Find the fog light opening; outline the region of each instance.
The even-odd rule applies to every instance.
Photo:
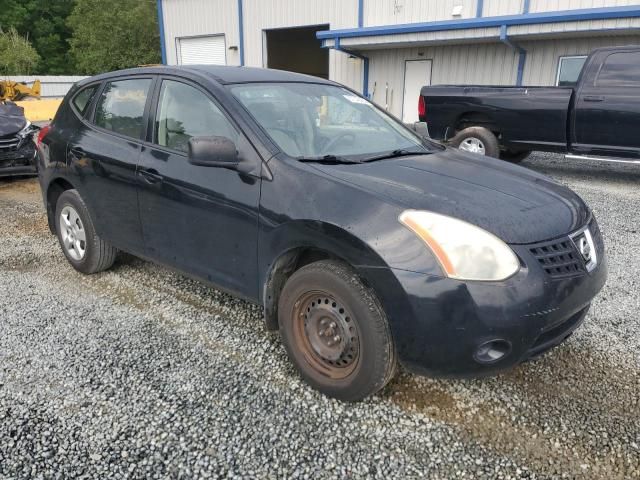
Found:
[[[504,358],[511,350],[511,343],[505,340],[498,339],[490,341],[484,343],[478,347],[474,356],[476,361],[483,364],[489,364],[497,362]]]

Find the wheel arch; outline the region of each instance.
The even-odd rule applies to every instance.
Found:
[[[264,309],[264,318],[267,329],[272,330],[278,330],[278,302],[281,291],[289,277],[296,271],[302,267],[316,261],[330,259],[341,261],[355,270],[364,284],[375,290],[363,267],[388,267],[383,259],[365,242],[352,233],[341,227],[331,224],[317,221],[309,222],[301,221],[290,224],[285,227],[280,227],[280,232],[271,238],[289,238],[289,242],[273,245],[272,250],[273,254],[263,253],[264,257],[268,256],[272,259],[261,273],[261,298]],[[270,239],[264,239],[265,243]]]
[[[454,124],[454,135],[467,128],[476,126],[486,128],[492,132],[498,137],[500,133],[497,124],[490,114],[483,112],[471,111],[467,111],[458,116]]]
[[[48,184],[46,192],[46,207],[48,224],[50,231],[54,234],[56,233],[55,222],[55,212],[57,201],[64,192],[75,188],[73,184],[66,179],[61,177],[57,177]]]

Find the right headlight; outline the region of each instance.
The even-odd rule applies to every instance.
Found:
[[[506,279],[514,274],[519,270],[520,264],[517,257],[508,245],[494,235],[476,226],[461,220],[427,211],[406,210],[399,217],[399,221],[411,230],[430,248],[448,277],[461,280],[498,281]]]

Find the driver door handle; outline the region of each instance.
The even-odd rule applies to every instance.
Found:
[[[584,97],[584,101],[587,102],[601,102],[605,100],[605,98],[604,96],[594,95],[587,95],[585,96]]]
[[[157,171],[153,169],[143,169],[145,170],[140,170],[140,174],[148,184],[153,184],[162,182],[164,177]]]

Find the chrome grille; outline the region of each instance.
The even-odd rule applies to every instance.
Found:
[[[540,265],[547,274],[554,278],[561,278],[580,274],[585,272],[584,264],[581,259],[580,255],[571,239],[568,237],[563,238],[537,244],[529,247],[531,254],[536,258]]]
[[[16,136],[12,136],[10,137],[4,137],[0,138],[0,150],[16,150],[18,147],[20,143],[20,138]]]

